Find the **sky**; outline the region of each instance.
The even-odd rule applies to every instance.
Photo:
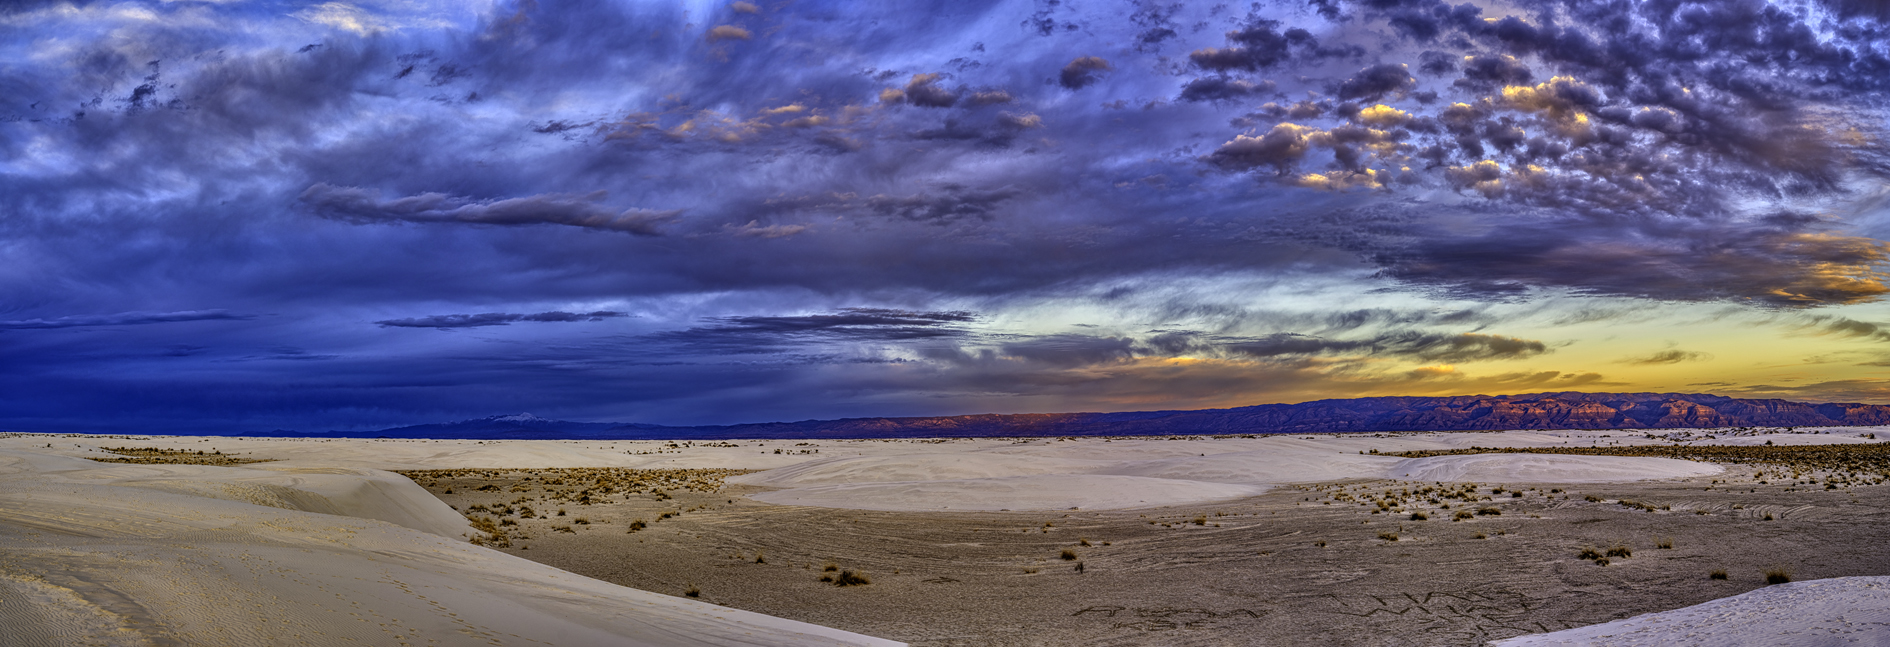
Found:
[[[863,3],[365,0],[297,3],[248,0],[23,1],[0,7],[0,430],[155,432],[362,429],[526,412],[549,418],[693,425],[850,417],[1209,408],[1370,396],[1635,391],[1890,404],[1890,182],[1890,12],[1873,2],[1327,0],[1217,4],[1066,0]]]

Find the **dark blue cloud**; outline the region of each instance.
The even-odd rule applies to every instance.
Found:
[[[241,320],[253,317],[234,314],[221,310],[200,311],[156,312],[129,312],[107,315],[73,315],[54,318],[0,321],[0,329],[49,329],[83,327],[118,326],[213,320]]]
[[[419,421],[505,409],[681,419],[734,402],[771,414],[950,413],[979,406],[1035,406],[1031,388],[1082,406],[1104,396],[1158,400],[1196,382],[1107,383],[1092,373],[1182,354],[1269,365],[1240,384],[1328,383],[1306,360],[1482,361],[1547,355],[1545,342],[1509,338],[1484,310],[1459,317],[1334,306],[1317,318],[1235,312],[1205,294],[1241,282],[1307,282],[1349,292],[1498,303],[1552,294],[1796,308],[1871,302],[1887,292],[1876,272],[1890,252],[1860,231],[1870,189],[1887,171],[1879,113],[1890,72],[1882,13],[1845,1],[1794,9],[1758,2],[1523,2],[1477,6],[1429,0],[1213,5],[938,2],[896,5],[565,3],[175,3],[13,3],[0,11],[9,31],[0,83],[0,351],[9,370],[0,421],[79,422],[92,415],[304,427],[296,419]],[[1046,303],[1075,299],[1102,305],[1112,329],[1073,336]],[[770,404],[807,389],[839,404]],[[570,327],[501,324],[584,320]]]

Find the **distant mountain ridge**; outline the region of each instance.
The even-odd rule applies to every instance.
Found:
[[[1503,396],[1387,397],[1324,400],[1294,404],[1275,404],[1223,409],[1099,413],[987,414],[928,417],[877,417],[710,426],[666,426],[630,423],[587,423],[551,420],[523,414],[359,432],[316,434],[273,432],[267,435],[317,435],[333,437],[492,439],[655,439],[704,440],[750,438],[799,439],[961,437],[1188,435],[1538,429],[1643,429],[1890,425],[1890,406],[1849,403],[1807,403],[1776,399],[1746,399],[1706,394],[1561,392]]]

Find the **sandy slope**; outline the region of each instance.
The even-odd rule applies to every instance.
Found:
[[[6,645],[147,644],[226,645],[432,644],[647,645],[891,645],[899,643],[600,582],[468,544],[456,536],[466,525],[460,516],[408,480],[384,472],[272,464],[255,467],[106,465],[46,454],[0,451],[0,624]]]
[[[1569,647],[1599,645],[1626,647],[1656,647],[1694,645],[1773,647],[1832,647],[1854,645],[1890,645],[1890,577],[1844,577],[1777,585],[1680,609],[1544,634],[1528,635],[1495,642],[1500,647]]]

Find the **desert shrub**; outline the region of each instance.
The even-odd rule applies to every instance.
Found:
[[[1661,537],[1656,538],[1655,545],[1657,549],[1673,549],[1673,540],[1669,537]]]
[[[1768,512],[1763,516],[1763,520],[1770,521],[1775,519],[1772,514]]]
[[[840,570],[837,564],[830,562],[825,564],[822,571],[829,572],[834,572]]]
[[[1624,544],[1616,543],[1607,548],[1605,555],[1608,557],[1632,557],[1632,551],[1630,547]]]
[[[692,585],[689,589],[684,592],[684,595],[688,597],[695,598],[699,597],[701,592],[698,587]]]
[[[1727,571],[1723,569],[1715,569],[1709,572],[1709,578],[1716,580],[1725,580],[1729,579]]]
[[[584,517],[578,517],[572,522],[579,525],[588,525],[592,522],[588,518]]]
[[[833,583],[837,586],[843,587],[847,586],[866,585],[871,583],[867,574],[863,572],[857,572],[850,570],[843,570],[838,575],[833,577]]]
[[[1483,507],[1476,510],[1475,514],[1481,516],[1498,516],[1502,514],[1500,509],[1493,507]]]
[[[1422,511],[1412,512],[1409,518],[1415,521],[1421,521],[1428,520],[1428,515]]]
[[[1378,532],[1378,538],[1386,541],[1395,542],[1399,540],[1399,535],[1394,532]]]
[[[1072,550],[1065,549],[1061,551],[1060,556],[1062,560],[1071,561],[1078,559],[1078,555]]]
[[[1470,519],[1474,517],[1474,514],[1466,510],[1458,510],[1453,516],[1453,521],[1461,521]]]
[[[1598,503],[1604,500],[1594,495],[1585,495],[1584,498],[1585,501]]]
[[[1473,535],[1473,538],[1478,539],[1487,539],[1487,534],[1483,532],[1479,531]]]
[[[550,529],[557,532],[562,532],[571,534],[575,534],[575,530],[569,524],[554,526]]]
[[[1323,548],[1327,546],[1327,541],[1326,543],[1324,540],[1314,541],[1314,546]]]
[[[643,519],[639,518],[634,520],[630,523],[628,532],[635,532],[643,529],[647,527],[647,523]]]
[[[1602,558],[1602,555],[1599,550],[1594,547],[1588,546],[1583,546],[1578,556],[1582,559],[1593,560]]]
[[[1768,585],[1787,583],[1792,581],[1789,571],[1781,565],[1764,570],[1763,574]]]

